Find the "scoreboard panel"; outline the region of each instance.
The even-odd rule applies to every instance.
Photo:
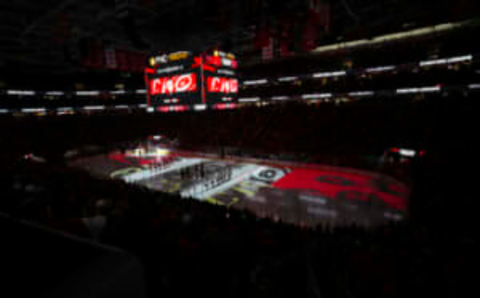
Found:
[[[232,54],[227,54],[219,51],[215,51],[211,53],[203,53],[195,55],[192,52],[183,51],[151,57],[148,62],[149,66],[145,71],[145,79],[147,87],[147,105],[154,108],[159,111],[176,111],[193,110],[197,105],[205,108],[214,108],[220,104],[231,103],[236,102],[238,91],[238,80],[236,77],[237,62]]]
[[[238,80],[236,77],[236,71],[238,64],[234,57],[220,51],[215,51],[211,54],[205,55],[204,64],[204,69],[205,81],[207,92],[207,102],[211,105],[226,103],[236,102],[238,91]]]
[[[148,93],[148,106],[156,107],[167,106],[190,106],[198,103],[201,88],[200,69],[192,67],[194,63],[194,57],[192,53],[188,52],[176,52],[168,55],[164,55],[153,57],[149,59],[149,67],[146,68],[146,74],[145,74]]]

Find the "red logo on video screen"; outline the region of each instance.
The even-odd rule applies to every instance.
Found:
[[[193,72],[189,74],[186,74],[169,77],[157,78],[150,81],[150,91],[152,95],[165,94],[171,94],[187,92],[193,92],[197,90],[197,81],[196,76]]]
[[[208,92],[225,93],[238,93],[238,81],[235,79],[226,78],[218,77],[207,77]]]

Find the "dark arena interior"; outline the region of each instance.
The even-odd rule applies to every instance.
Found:
[[[480,2],[476,0],[209,0],[41,0],[0,1],[0,232],[1,297],[306,297],[310,298],[405,297],[471,297],[478,291],[478,239],[476,229],[476,156],[480,94]]]

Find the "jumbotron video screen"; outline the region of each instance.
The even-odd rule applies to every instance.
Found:
[[[238,80],[235,75],[238,63],[233,54],[215,50],[208,52],[195,54],[188,51],[182,51],[150,57],[145,73],[145,78],[147,89],[147,106],[161,112],[212,109],[223,107],[235,107],[238,91]]]

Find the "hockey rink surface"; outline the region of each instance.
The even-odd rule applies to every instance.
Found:
[[[355,224],[370,226],[401,220],[405,217],[409,189],[402,183],[392,178],[379,174],[345,168],[287,162],[238,158],[223,158],[198,152],[187,152],[173,149],[163,144],[143,144],[129,150],[112,152],[100,155],[81,158],[70,161],[71,166],[83,169],[97,177],[104,178],[121,179],[128,183],[134,183],[155,190],[171,193],[176,193],[185,198],[192,198],[215,204],[242,209],[246,208],[258,216],[295,224],[312,226],[322,223],[334,225]]]

